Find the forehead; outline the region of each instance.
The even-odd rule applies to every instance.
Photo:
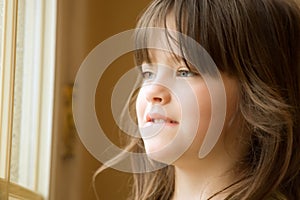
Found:
[[[184,62],[183,58],[171,52],[164,50],[152,49],[148,49],[148,54],[150,62],[157,63],[163,63],[176,64],[180,64],[184,63]]]
[[[163,50],[153,49],[148,49],[148,54],[151,61],[156,62],[161,59],[164,58],[169,59],[171,56],[172,55],[168,52]]]

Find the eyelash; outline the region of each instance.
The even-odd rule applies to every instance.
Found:
[[[145,71],[141,73],[143,74],[142,75],[143,79],[148,80],[153,78],[154,77],[154,73],[150,71]]]
[[[196,75],[197,74],[188,69],[179,69],[178,71],[177,69],[176,75],[179,76],[181,74],[181,76],[179,77],[191,77]],[[182,74],[183,73],[185,73],[185,75]]]
[[[192,77],[198,75],[198,73],[196,73],[188,69],[178,69],[176,73],[176,76],[183,77]],[[147,80],[152,79],[154,78],[155,74],[153,72],[149,71],[142,71],[142,75],[143,79]]]

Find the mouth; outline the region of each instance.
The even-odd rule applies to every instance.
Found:
[[[179,122],[170,118],[159,114],[153,113],[146,115],[146,123],[157,124],[163,124],[171,126],[174,126],[179,124]]]

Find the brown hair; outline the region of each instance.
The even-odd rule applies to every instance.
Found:
[[[239,110],[245,123],[249,140],[247,140],[248,151],[237,163],[236,167],[239,171],[238,181],[219,192],[209,198],[210,200],[230,187],[230,192],[226,199],[259,199],[296,200],[300,199],[300,153],[299,149],[300,145],[300,12],[299,5],[292,0],[154,0],[143,13],[137,26],[139,28],[158,26],[167,28],[167,19],[171,11],[176,26],[176,30],[194,39],[206,49],[217,65],[220,71],[228,74],[237,79],[240,85],[240,93]],[[154,199],[168,200],[172,198],[174,191],[174,166],[168,166],[159,170],[147,173],[133,174],[134,182],[132,195],[129,199],[139,200]],[[132,149],[137,152],[144,152],[142,139],[133,139],[131,143],[127,146],[126,150]],[[147,49],[136,51],[136,60],[138,64],[147,59]],[[135,91],[128,106],[134,107]],[[121,159],[122,155],[110,161],[109,166]],[[183,52],[189,52],[183,43],[179,43]],[[94,177],[106,168],[105,164],[96,172]],[[136,38],[147,40],[146,31],[144,35],[140,35]],[[244,132],[241,137],[245,136]]]
[[[300,10],[298,5],[291,0],[154,0],[141,16],[137,27],[140,28],[163,25],[165,29],[170,11],[176,24],[176,30],[194,39],[204,47],[211,56],[217,65],[219,70],[236,78],[240,85],[240,97],[239,109],[249,131],[250,137],[248,144],[249,150],[238,163],[237,168],[241,170],[239,174],[239,181],[230,187],[231,192],[226,199],[300,199],[300,155],[299,151],[300,143]],[[142,174],[134,174],[134,188],[131,199],[139,200],[152,199],[171,199],[174,191],[174,169],[171,165],[160,170]],[[147,51],[136,51],[136,62],[140,63],[147,58]],[[143,145],[139,140],[138,151],[143,151]],[[189,52],[183,45],[183,52]]]

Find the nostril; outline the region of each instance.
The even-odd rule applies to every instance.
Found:
[[[153,101],[156,102],[162,102],[162,98],[158,97],[153,97]]]
[[[170,93],[169,90],[162,86],[158,85],[151,85],[151,87],[148,87],[142,88],[144,92],[145,97],[147,101],[147,102],[155,104],[164,104],[168,103],[171,99]]]

